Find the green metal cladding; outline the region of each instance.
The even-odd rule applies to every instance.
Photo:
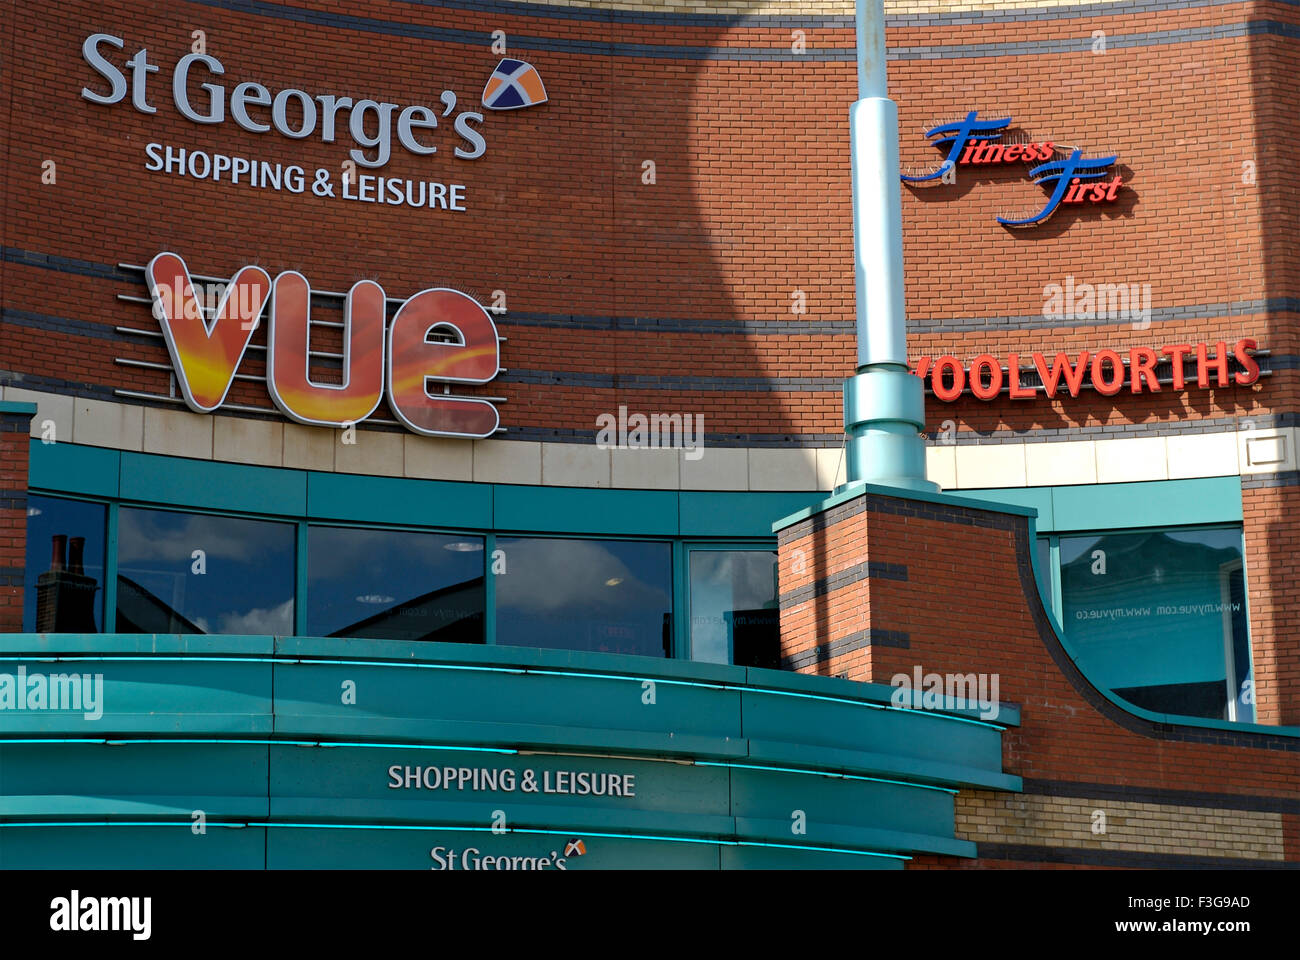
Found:
[[[897,869],[916,852],[974,857],[974,845],[954,838],[954,794],[961,787],[1019,791],[1020,779],[1001,772],[1001,732],[1019,713],[1007,705],[993,725],[954,705],[945,712],[895,709],[885,686],[739,667],[552,650],[290,637],[98,635],[2,635],[0,675],[103,675],[101,717],[89,719],[78,711],[0,708],[0,868],[407,868],[500,869],[637,867],[707,868],[790,867]],[[473,770],[497,771],[497,789],[474,789]],[[577,773],[619,792],[576,790]],[[502,769],[513,772],[512,790],[503,789]]]

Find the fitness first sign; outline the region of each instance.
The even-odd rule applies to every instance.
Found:
[[[231,81],[221,60],[204,52],[190,52],[170,68],[170,77],[150,82],[162,69],[143,47],[123,61],[126,40],[103,32],[88,36],[81,47],[84,60],[101,79],[81,90],[82,98],[96,104],[115,106],[128,98],[137,112],[156,115],[164,82],[170,78],[171,103],[177,113],[196,124],[220,126],[231,122],[249,133],[342,144],[347,153],[337,169],[267,161],[233,147],[230,153],[195,149],[176,143],[150,142],[144,146],[144,169],[154,173],[251,189],[313,195],[317,198],[455,212],[466,211],[466,185],[447,181],[388,177],[378,173],[399,150],[421,158],[451,152],[458,160],[473,161],[488,151],[481,112],[458,108],[459,99],[453,90],[442,90],[437,107],[315,93],[290,87],[275,91],[254,80]],[[513,110],[545,103],[548,98],[536,69],[523,61],[504,58],[488,78],[481,99],[485,110]],[[193,94],[192,81],[201,81]]]

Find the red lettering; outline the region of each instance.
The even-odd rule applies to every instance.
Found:
[[[149,262],[146,273],[179,387],[186,404],[195,412],[210,413],[223,405],[272,287],[269,275],[259,267],[247,266],[236,273],[221,300],[215,317],[208,323],[194,291],[189,270],[182,258],[172,253],[160,253]]]
[[[1162,347],[1161,353],[1170,357],[1172,361],[1173,389],[1181,391],[1185,389],[1184,368],[1184,358],[1192,349],[1191,345],[1181,344]]]
[[[406,301],[394,316],[389,333],[387,403],[397,419],[416,433],[480,438],[490,436],[500,424],[497,409],[485,400],[429,392],[429,381],[468,383],[485,383],[496,377],[499,366],[499,340],[494,322],[481,305],[464,293],[444,288],[423,290]],[[429,342],[428,333],[441,327],[456,334],[458,342]]]
[[[928,357],[922,357],[918,360],[917,367],[912,373],[924,380],[930,368],[932,358]]]
[[[1203,389],[1209,386],[1209,366],[1213,365],[1217,374],[1217,386],[1228,386],[1228,367],[1227,344],[1219,341],[1216,345],[1216,357],[1211,360],[1208,356],[1208,348],[1206,344],[1200,343],[1196,345],[1197,364],[1197,385]]]
[[[1047,161],[1052,159],[1055,153],[1055,147],[1054,143],[1049,141],[1040,145],[1038,157],[1040,160]]]
[[[1115,179],[1111,181],[1105,195],[1106,201],[1113,201],[1117,198],[1117,194],[1122,184],[1122,176],[1116,175]]]
[[[1014,143],[1006,145],[1003,158],[1007,162],[1020,159],[1022,151],[1027,145]]]
[[[965,386],[965,371],[961,364],[956,358],[946,354],[936,359],[931,372],[931,388],[934,395],[943,402],[954,402],[960,395]],[[944,369],[952,370],[952,385],[947,387],[944,383]]]
[[[958,163],[966,164],[971,162],[972,157],[978,146],[978,142],[972,142],[967,145]]]
[[[275,279],[271,304],[271,320],[267,333],[266,382],[273,401],[291,419],[310,425],[339,426],[367,419],[380,404],[384,388],[385,322],[385,295],[382,287],[371,281],[360,281],[349,290],[345,303],[344,338],[344,364],[341,384],[320,384],[309,379],[308,346],[311,337],[310,318],[311,287],[304,276],[294,271],[285,271]]]
[[[1114,350],[1104,349],[1097,352],[1092,361],[1091,370],[1091,377],[1094,388],[1101,394],[1105,396],[1113,396],[1121,390],[1125,376],[1121,358]],[[1104,376],[1104,365],[1108,360],[1110,364],[1112,380],[1107,381]]]
[[[145,269],[162,317],[160,321],[184,400],[195,411],[212,412],[224,401],[267,299],[271,298],[271,316],[267,334],[266,381],[272,399],[285,415],[302,423],[337,426],[366,419],[378,407],[387,380],[388,405],[398,420],[414,432],[433,436],[488,437],[499,427],[499,416],[491,401],[437,391],[453,383],[483,384],[499,373],[499,338],[492,318],[471,296],[444,288],[426,289],[407,300],[397,312],[385,337],[385,292],[376,282],[360,281],[349,290],[344,305],[342,383],[318,383],[310,378],[311,292],[306,278],[294,271],[283,272],[272,285],[269,275],[259,267],[245,267],[235,275],[209,327],[182,258],[162,252]],[[430,333],[448,333],[454,340],[437,337],[430,343]]]
[[[1001,389],[1003,376],[999,362],[996,358],[989,354],[983,354],[976,357],[971,363],[970,382],[970,389],[973,395],[979,399],[988,400],[995,399]],[[989,372],[989,382],[985,385],[983,372],[986,368]]]
[[[1254,383],[1259,379],[1260,373],[1259,365],[1247,351],[1254,351],[1257,347],[1256,341],[1251,338],[1238,341],[1234,349],[1234,355],[1243,368],[1241,372],[1235,373],[1235,382],[1239,385],[1249,385]]]
[[[1063,370],[1071,397],[1078,397],[1083,377],[1089,361],[1089,351],[1081,351],[1077,367],[1071,367],[1065,353],[1057,353],[1049,371],[1044,354],[1037,352],[1033,354],[1035,365],[1043,382],[1047,395],[1052,398],[1057,392]]]
[[[1150,391],[1157,392],[1161,390],[1156,376],[1155,367],[1157,360],[1157,354],[1153,349],[1146,347],[1139,347],[1130,349],[1130,389],[1133,394],[1138,394],[1142,392],[1142,382],[1144,378]]]
[[[1009,357],[1009,398],[1014,399],[1031,399],[1036,395],[1036,391],[1030,387],[1021,387],[1020,380],[1019,354],[1011,353]]]

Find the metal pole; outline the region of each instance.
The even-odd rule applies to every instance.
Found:
[[[844,383],[844,417],[847,448],[845,487],[866,483],[937,492],[938,485],[926,479],[925,446],[920,433],[924,426],[924,399],[922,381],[908,372],[906,342],[897,107],[887,94],[884,0],[856,0],[856,26],[859,98],[850,111],[856,306],[857,374]]]

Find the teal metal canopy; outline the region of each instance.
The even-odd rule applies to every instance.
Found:
[[[0,695],[6,677],[45,678],[47,692],[90,678],[93,703],[59,711],[0,705],[0,867],[534,869],[562,858],[566,869],[664,866],[686,868],[798,867],[897,868],[916,853],[974,857],[974,844],[954,838],[954,795],[962,787],[1017,791],[1021,781],[1001,770],[1001,731],[1019,720],[1015,707],[1004,707],[993,725],[959,703],[928,711],[893,708],[889,687],[757,669],[550,650],[290,637],[103,635],[0,635]]]

